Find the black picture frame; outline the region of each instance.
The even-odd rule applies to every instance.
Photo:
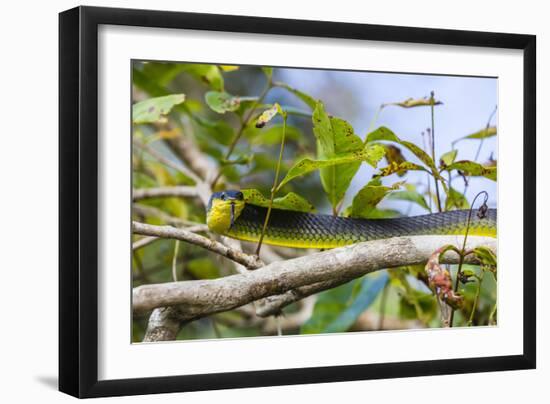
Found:
[[[78,7],[59,14],[59,179],[60,183],[59,200],[59,390],[77,397],[95,397],[299,384],[494,371],[535,368],[536,364],[536,239],[536,163],[535,158],[536,136],[536,36],[528,35],[358,24],[145,10]],[[524,251],[523,284],[523,351],[521,355],[327,367],[305,368],[99,381],[98,376],[98,73],[98,28],[101,24],[318,37],[413,43],[518,49],[523,50],[524,70],[523,110],[524,116],[524,223],[523,246]]]

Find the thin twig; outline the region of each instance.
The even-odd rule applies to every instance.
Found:
[[[286,130],[286,122],[287,120],[286,113],[283,112],[283,125],[282,136],[278,161],[276,167],[275,176],[271,190],[270,198],[268,208],[259,241],[257,246],[256,253],[259,256],[262,244],[268,225],[273,205],[273,201],[278,188],[280,169],[284,151]]]
[[[428,194],[429,208],[430,212],[432,212],[432,208],[433,200],[431,189],[431,182],[430,173],[428,172],[426,173],[427,181],[427,190]],[[422,132],[422,136],[424,149],[425,151],[429,151],[431,149],[429,136],[426,136],[426,132]]]
[[[483,191],[478,193],[475,197],[469,210],[466,228],[463,241],[458,267],[456,275],[455,284],[453,289],[455,293],[457,292],[461,276],[462,266],[464,262],[466,253],[466,246],[471,220],[472,212],[476,202],[477,198],[481,195],[485,196],[482,206],[486,206],[486,203],[488,199],[488,193],[485,191]],[[455,310],[452,307],[449,322],[449,327],[453,327],[453,323]]]
[[[158,237],[151,236],[149,237],[144,237],[132,243],[132,250],[134,251],[146,246],[152,243],[157,240],[158,240]]]
[[[172,262],[172,277],[174,282],[176,282],[178,281],[177,272],[177,258],[179,247],[180,240],[175,240],[174,251]]]
[[[168,187],[161,187],[147,188],[133,189],[132,194],[132,198],[134,202],[142,199],[162,197],[198,197],[197,188],[194,186],[170,186]]]
[[[235,148],[250,120],[255,110],[257,105],[261,104],[269,91],[273,86],[271,79],[269,79],[266,86],[258,98],[251,107],[244,119],[241,122],[240,128],[237,133],[232,140],[225,155],[224,160],[229,160],[231,155]],[[214,189],[222,174],[222,168],[220,168],[210,186]]]
[[[134,138],[133,144],[139,148],[145,151],[157,160],[163,164],[176,170],[183,174],[197,183],[202,182],[200,178],[192,171],[188,169],[184,166],[176,163],[170,160],[148,145],[142,143],[135,139]]]
[[[368,134],[372,132],[378,119],[379,115],[383,109],[383,108],[387,105],[382,103],[377,109],[369,125],[369,128],[367,132],[367,137],[366,135],[365,142],[367,138],[368,140]]]
[[[467,325],[470,326],[473,324],[473,321],[475,313],[479,299],[481,288],[481,284],[483,279],[484,273],[482,270],[480,277],[476,277],[477,281],[477,287],[475,296],[474,300]]]
[[[184,229],[180,229],[169,226],[157,226],[133,221],[132,225],[133,231],[136,234],[181,240],[201,247],[225,257],[241,264],[250,269],[256,269],[263,266],[262,261],[256,256],[249,255],[239,251],[232,249],[221,243],[199,235]]]
[[[474,158],[474,162],[477,162],[483,145],[484,143],[485,137],[481,138]],[[485,131],[486,133],[489,129],[491,124],[492,119],[496,113],[498,106],[495,106],[495,107],[489,117],[486,126]],[[462,196],[463,194],[464,198],[466,194],[469,186],[469,182],[466,183]],[[454,144],[453,142],[453,146],[454,148]]]
[[[435,114],[434,108],[435,110],[435,104],[434,91],[432,91],[430,100],[431,114],[431,149],[432,159],[435,165],[435,120],[434,116]],[[434,176],[436,196],[438,211],[442,212],[441,200],[439,190],[439,182],[438,178],[435,174]]]
[[[195,232],[199,232],[208,231],[208,226],[205,224],[183,219],[169,215],[162,210],[153,206],[144,205],[140,204],[133,204],[133,212],[139,215],[144,216],[151,216],[156,217],[162,220],[168,224],[173,225],[179,227],[184,226],[188,226],[187,230]],[[195,230],[190,230],[191,227]]]

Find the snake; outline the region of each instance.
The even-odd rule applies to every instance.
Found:
[[[427,235],[464,235],[468,229],[467,234],[496,238],[497,220],[497,209],[481,209],[453,210],[416,216],[376,219],[368,219],[338,216],[272,208],[264,235],[263,243],[285,247],[326,249],[340,247],[366,241],[386,239],[404,236]],[[211,231],[232,238],[245,241],[256,242],[260,240],[269,207],[256,205],[246,202],[243,193],[239,190],[227,190],[212,193],[207,208],[207,225]]]

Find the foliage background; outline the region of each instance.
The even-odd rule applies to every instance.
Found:
[[[275,68],[273,78],[324,102],[326,110],[350,123],[358,136],[364,140],[367,133],[382,125],[389,127],[403,139],[425,148],[430,118],[430,107],[404,108],[389,105],[379,112],[380,105],[428,96],[432,90],[443,105],[435,107],[436,157],[449,152],[456,140],[485,128],[489,121],[494,125],[497,119],[492,114],[497,104],[497,79],[481,78],[291,69]],[[222,91],[245,97],[261,95],[266,83],[266,72],[258,67],[241,67],[237,69],[207,65],[146,63],[134,62],[133,102],[166,94],[185,93],[185,102],[175,107],[164,123],[153,125],[135,125],[134,138],[147,144],[168,159],[177,162],[177,158],[165,144],[177,136],[193,136],[207,157],[220,164],[246,113],[245,109],[219,114],[207,106],[204,95],[209,91]],[[387,328],[439,327],[440,322],[436,300],[427,287],[415,278],[421,268],[404,268],[371,275],[323,293],[308,307],[303,302],[286,308],[287,316],[308,309],[313,311],[301,324],[285,330],[283,334],[333,332]],[[280,142],[280,121],[276,120],[260,131],[247,126],[230,160],[240,163],[223,167],[225,180],[242,188],[256,188],[269,195]],[[258,321],[241,309],[193,322],[183,327],[178,339],[255,336],[275,334],[276,330],[270,322]],[[171,281],[174,241],[160,240],[134,253],[133,269],[134,285]],[[192,184],[190,180],[145,153],[134,148],[133,188]],[[215,278],[231,273],[231,268],[220,260],[195,247],[181,244],[178,252],[177,269],[183,279]],[[316,146],[310,117],[290,115],[288,121],[287,140],[281,176],[302,156],[315,156]],[[425,204],[387,198],[378,205],[380,215],[425,214],[430,201],[426,173],[410,171],[402,178],[384,178],[387,185],[406,179],[410,191],[424,199]],[[204,224],[204,208],[195,202],[179,198],[161,198],[139,201],[144,205],[159,209],[171,216]],[[283,192],[296,191],[314,204],[319,212],[331,213],[331,208],[316,172],[285,185]],[[456,160],[478,160],[481,164],[497,158],[495,136],[481,140],[465,140],[455,145],[458,151]],[[494,208],[496,197],[496,183],[481,177],[468,177],[468,187],[462,178],[453,178],[453,187],[470,201],[477,192],[484,189],[490,196],[489,205]],[[495,306],[496,282],[489,276],[484,278],[473,324],[487,324]],[[267,93],[265,104],[277,102],[284,107],[307,112],[307,106],[296,95],[278,86]],[[347,191],[342,207],[349,206],[357,193],[378,170],[363,163]],[[468,307],[457,315],[458,324],[465,325],[476,291],[475,282],[463,285]],[[133,341],[141,341],[146,325],[146,318],[137,318],[133,323]],[[157,215],[138,215],[137,219],[159,225],[165,221]],[[399,147],[406,160],[418,162],[414,155],[404,148]],[[217,187],[222,190],[225,184],[220,182]],[[481,274],[478,267],[472,267],[477,274]],[[436,210],[434,201],[430,209]]]

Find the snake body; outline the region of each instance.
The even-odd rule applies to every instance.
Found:
[[[268,225],[263,242],[274,245],[299,248],[333,248],[365,241],[403,236],[422,235],[465,235],[470,210],[459,210],[408,217],[403,217],[387,219],[359,219],[276,209],[272,209]],[[259,240],[268,208],[249,204],[245,204],[240,210],[238,216],[224,233],[230,237],[242,240],[255,242]],[[478,211],[474,209],[471,216],[468,234],[473,235],[496,237],[497,219],[497,209],[488,209],[484,215],[477,215]]]

